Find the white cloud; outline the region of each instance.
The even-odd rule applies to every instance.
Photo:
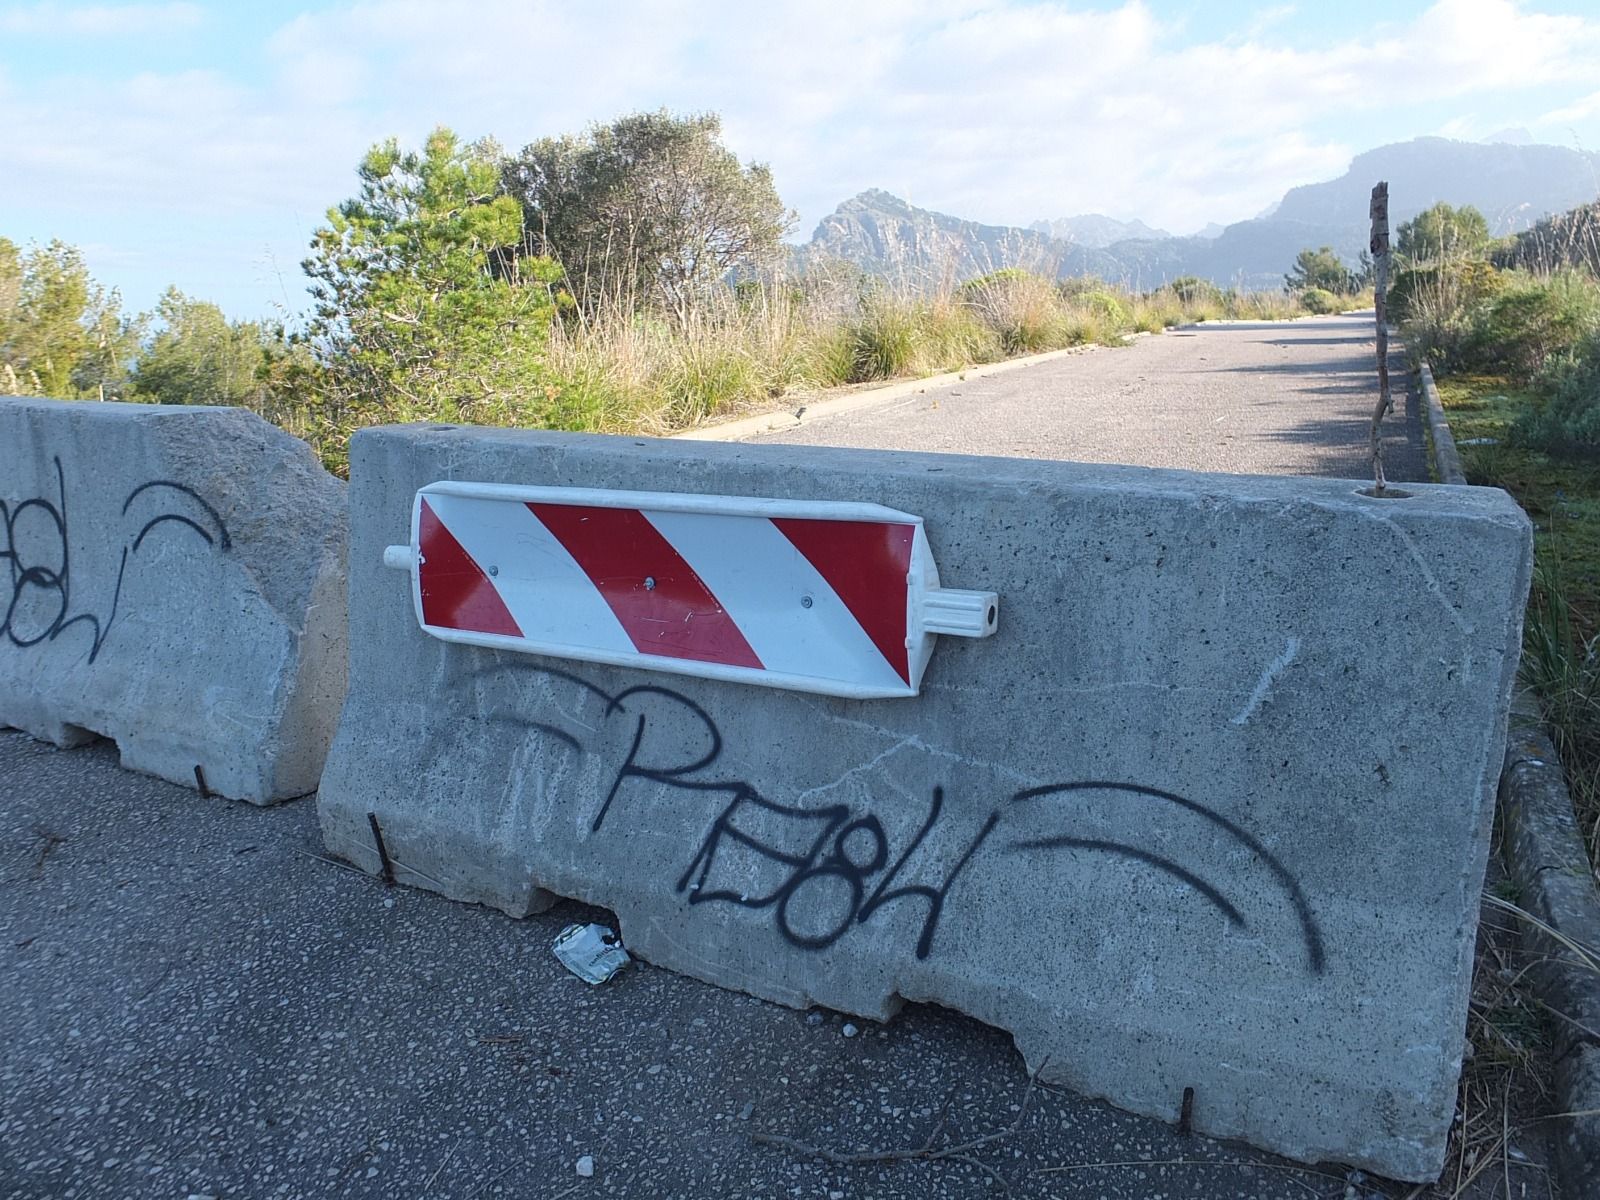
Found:
[[[195,3],[74,6],[64,6],[52,3],[0,8],[0,32],[24,36],[64,37],[124,37],[170,33],[199,26],[204,16],[202,9]]]
[[[1600,94],[1577,100],[1600,76],[1600,19],[1542,14],[1512,0],[1439,0],[1421,14],[1304,47],[1293,39],[1293,14],[1278,10],[1237,28],[1164,21],[1140,0],[1100,9],[995,0],[633,0],[598,6],[559,0],[479,0],[466,21],[455,7],[418,0],[370,0],[288,19],[261,48],[261,82],[248,87],[210,71],[68,79],[48,89],[0,89],[0,161],[9,165],[8,202],[72,204],[181,223],[186,214],[234,212],[260,229],[302,228],[298,239],[273,246],[280,261],[295,262],[323,210],[352,191],[354,166],[370,143],[394,134],[415,145],[438,122],[470,137],[491,134],[510,147],[642,107],[721,111],[734,150],[772,164],[780,189],[808,227],[844,196],[881,185],[928,206],[997,223],[1100,210],[1182,230],[1254,214],[1293,185],[1339,174],[1355,149],[1441,127],[1448,117],[1527,122],[1543,107],[1548,125],[1600,118]],[[25,14],[187,10],[184,5],[92,10],[38,6],[0,11],[0,23]],[[1532,108],[1502,119],[1499,109],[1516,96]]]
[[[1538,117],[1534,123],[1539,126],[1568,124],[1573,122],[1587,120],[1600,115],[1600,91],[1596,91],[1576,100],[1572,104],[1546,112]]]

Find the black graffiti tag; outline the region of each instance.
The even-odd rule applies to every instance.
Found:
[[[171,480],[150,480],[131,489],[120,508],[129,534],[121,550],[111,592],[111,602],[103,614],[74,610],[74,572],[67,488],[61,460],[53,459],[57,485],[55,498],[33,497],[10,503],[0,499],[0,642],[25,650],[58,640],[71,629],[83,626],[89,634],[88,662],[95,662],[116,620],[131,556],[137,556],[150,536],[167,524],[187,528],[210,545],[227,552],[232,544],[220,514],[192,488]]]
[[[1156,811],[1193,816],[1248,852],[1286,895],[1299,927],[1307,967],[1315,974],[1326,970],[1321,930],[1299,883],[1260,839],[1206,805],[1160,789],[1116,781],[1082,780],[1019,790],[992,807],[980,821],[946,835],[961,851],[950,867],[930,871],[923,850],[934,830],[950,820],[944,787],[933,787],[920,827],[897,853],[878,812],[861,812],[842,802],[810,806],[773,800],[748,780],[714,774],[725,743],[718,725],[699,704],[669,687],[641,685],[610,693],[567,671],[519,662],[481,669],[480,677],[522,672],[568,682],[603,704],[604,718],[625,720],[627,750],[590,822],[590,834],[603,834],[619,795],[630,780],[646,781],[673,795],[716,802],[715,813],[674,886],[690,905],[723,904],[772,913],[775,928],[788,944],[801,951],[823,950],[897,901],[921,901],[924,907],[914,954],[928,959],[949,900],[964,872],[981,852],[1029,856],[1062,852],[1102,854],[1140,863],[1180,883],[1236,927],[1249,924],[1241,905],[1203,874],[1205,863],[1187,865],[1153,850],[1108,838],[1082,836],[1073,808],[1091,798],[1152,808],[1137,824],[1145,828]],[[505,712],[491,718],[555,740],[579,754],[592,752],[592,739],[550,722]],[[1026,819],[1033,834],[1000,842],[995,835]],[[1037,835],[1040,820],[1060,822],[1065,831]],[[752,891],[756,877],[767,885]]]

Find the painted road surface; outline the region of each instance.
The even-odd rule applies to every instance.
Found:
[[[1071,460],[1246,474],[1292,474],[1370,478],[1368,429],[1377,395],[1373,322],[1370,313],[1282,322],[1205,324],[1132,341],[1128,346],[1054,359],[1023,369],[950,384],[878,406],[830,416],[745,440]],[[1425,446],[1415,399],[1397,387],[1395,413],[1385,421],[1385,464],[1390,480],[1426,480]],[[1401,354],[1390,356],[1396,384],[1403,384]]]
[[[64,752],[0,731],[0,1168],[0,1195],[8,1197],[565,1197],[927,1199],[1004,1195],[991,1171],[1018,1197],[1197,1200],[1409,1196],[1412,1190],[1194,1137],[1058,1089],[1039,1089],[1020,1118],[1027,1077],[1007,1036],[949,1011],[911,1006],[889,1025],[782,1008],[636,963],[597,989],[565,972],[549,949],[565,924],[602,915],[569,903],[522,921],[382,882],[323,860],[312,799],[268,809],[223,802],[119,769],[108,744]],[[1245,470],[1362,474],[1367,398],[1362,322],[1345,319],[1176,333],[951,390],[794,432],[800,439]],[[1012,1134],[945,1161],[832,1163],[752,1142],[752,1132],[789,1135],[841,1153],[920,1147],[942,1119],[941,1147],[1017,1126]],[[1396,421],[1394,477],[1420,477],[1420,440]]]

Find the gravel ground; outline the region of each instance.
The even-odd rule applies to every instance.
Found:
[[[1376,398],[1374,331],[1370,313],[1282,322],[1205,324],[1133,341],[1129,346],[1055,359],[1029,368],[954,384],[876,407],[829,417],[746,440],[1044,458],[1249,474],[1298,474],[1370,479],[1368,429]],[[1398,387],[1395,413],[1385,421],[1385,466],[1392,480],[1427,480],[1426,453],[1417,403]],[[1390,356],[1396,383],[1403,384],[1401,355]]]

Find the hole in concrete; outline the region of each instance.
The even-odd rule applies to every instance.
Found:
[[[1358,490],[1357,494],[1365,497],[1386,500],[1412,498],[1414,493],[1390,486],[1380,490],[1374,486]]]
[[[58,737],[53,739],[58,746],[64,749],[71,749],[89,745],[102,741],[110,741],[103,735],[86,727],[70,723],[62,723],[58,729]]]
[[[458,427],[451,424],[435,424],[428,427],[433,431],[448,431],[453,430]]]

